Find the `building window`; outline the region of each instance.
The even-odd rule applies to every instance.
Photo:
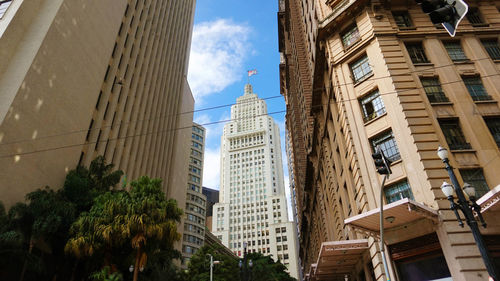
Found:
[[[361,81],[373,73],[372,72],[369,62],[368,58],[366,55],[361,58],[350,65],[351,70],[354,78],[354,82],[356,83]]]
[[[10,5],[12,1],[13,0],[9,0],[5,1],[0,0],[0,19],[1,19]]]
[[[426,56],[424,49],[421,43],[408,43],[404,45],[406,46],[406,47],[412,62],[415,64],[425,63],[429,63],[429,61]]]
[[[352,25],[347,31],[341,35],[342,41],[343,44],[345,48],[347,48],[351,46],[360,40],[360,36],[359,31],[356,25]]]
[[[485,118],[485,121],[496,143],[499,148],[500,146],[500,117],[488,117],[490,118]]]
[[[449,102],[448,98],[445,95],[440,83],[439,79],[436,77],[431,77],[427,78],[421,78],[421,82],[425,92],[429,100],[429,102],[433,103],[442,102]]]
[[[477,168],[473,169],[461,169],[459,170],[462,177],[463,181],[468,183],[470,184],[475,188],[476,192],[476,198],[479,198],[485,194],[490,190],[487,183],[482,170],[481,168]]]
[[[391,131],[376,137],[371,140],[373,151],[378,146],[389,160],[393,162],[399,160],[400,158],[400,154],[395,140],[392,131]]]
[[[479,10],[477,7],[469,7],[466,16],[470,23],[474,26],[482,26],[486,24],[483,19]]]
[[[362,108],[363,116],[364,121],[366,122],[382,115],[386,112],[385,107],[380,95],[379,91],[378,90],[376,91],[371,93],[361,99],[360,102]]]
[[[414,199],[413,194],[407,180],[405,180],[386,187],[384,190],[385,195],[387,203],[391,203],[405,198]]]
[[[481,41],[486,50],[490,57],[494,60],[500,60],[500,48],[497,39],[489,39],[487,40],[483,40]]]
[[[442,120],[439,120],[439,123],[450,149],[455,150],[471,149],[471,145],[467,142],[459,124],[458,119],[446,119]]]
[[[413,27],[413,24],[410,17],[409,13],[406,11],[402,11],[400,12],[393,12],[393,16],[396,23],[399,28],[406,28]]]
[[[458,61],[464,61],[468,60],[468,59],[465,54],[460,43],[461,42],[455,41],[451,42],[444,42],[444,46],[451,60],[455,62]]]
[[[467,88],[469,93],[474,101],[479,101],[492,100],[492,96],[488,95],[481,81],[480,77],[463,77],[463,80]]]

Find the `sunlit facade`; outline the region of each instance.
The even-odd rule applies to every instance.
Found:
[[[297,277],[297,262],[295,250],[295,239],[294,224],[288,221],[287,207],[285,195],[279,129],[277,125],[267,113],[266,103],[253,92],[251,84],[246,84],[244,95],[238,98],[236,104],[231,107],[231,121],[224,126],[224,131],[221,140],[221,174],[219,200],[213,207],[212,231],[221,241],[239,257],[243,257],[244,247],[246,243],[248,252],[257,252],[267,255],[272,255],[273,259],[281,261],[288,269],[292,276]]]

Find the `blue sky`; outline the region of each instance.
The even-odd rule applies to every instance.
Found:
[[[243,89],[247,81],[247,70],[257,69],[258,73],[249,79],[254,91],[261,98],[265,98],[279,96],[279,61],[277,25],[278,0],[198,0],[196,8],[188,78],[195,100],[195,110],[234,103],[237,97],[243,94]],[[219,167],[220,139],[224,123],[212,125],[206,125],[207,133],[206,140],[204,174],[203,185],[210,188],[219,189]],[[197,111],[193,119],[201,124],[230,119],[230,106],[218,109]],[[286,156],[284,152],[284,113],[271,114],[280,127],[286,188],[288,197],[288,172],[286,166]],[[267,99],[268,113],[286,110],[283,97]]]

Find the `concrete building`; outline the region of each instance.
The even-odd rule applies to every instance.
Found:
[[[191,150],[189,160],[187,193],[186,198],[185,217],[182,252],[183,259],[182,264],[187,266],[191,256],[200,248],[204,245],[207,198],[202,192],[203,172],[204,149],[205,143],[205,127],[193,122],[192,126],[191,143]]]
[[[267,105],[253,92],[251,84],[246,84],[244,94],[238,98],[236,104],[231,107],[231,121],[224,126],[224,131],[221,140],[221,171],[219,203],[215,204],[213,208],[213,233],[230,249],[242,258],[244,251],[244,244],[248,245],[248,252],[259,252],[265,255],[272,255],[273,259],[280,261],[286,265],[292,277],[297,277],[297,261],[295,253],[295,239],[294,224],[288,221],[287,209],[284,186],[282,164],[279,129],[275,122],[267,113]]]
[[[151,0],[77,1],[12,0],[0,2],[0,168],[0,198],[8,206],[23,200],[26,193],[47,185],[56,188],[61,186],[67,172],[78,164],[88,165],[96,156],[103,155],[119,169],[124,170],[128,182],[142,175],[162,178],[164,189],[168,197],[176,199],[181,207],[185,205],[188,165],[190,146],[187,142],[191,135],[192,113],[182,114],[193,110],[194,101],[186,80],[187,68],[195,1]]]
[[[490,253],[499,265],[500,222],[494,217],[499,215],[499,186],[500,144],[500,57],[499,38],[500,22],[499,1],[469,1],[469,13],[460,25],[456,37],[452,38],[439,26],[435,26],[414,1],[294,0],[280,0],[278,11],[281,91],[287,103],[286,125],[290,138],[298,223],[300,232],[300,257],[307,280],[386,280],[378,244],[379,195],[382,178],[376,171],[371,154],[378,145],[391,160],[393,173],[388,180],[383,191],[385,203],[385,243],[391,280],[486,280],[488,275],[469,228],[460,228],[447,199],[439,189],[443,181],[450,181],[443,164],[436,152],[440,145],[450,150],[449,157],[461,184],[467,182],[475,186],[488,225],[488,229],[481,229]]]
[[[205,187],[202,188],[202,193],[206,196],[207,200],[206,217],[206,221],[205,225],[208,229],[211,233],[212,231],[212,226],[213,210],[213,206],[214,204],[219,202],[219,191]]]

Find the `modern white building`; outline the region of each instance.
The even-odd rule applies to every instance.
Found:
[[[244,94],[237,99],[237,103],[231,107],[231,121],[224,126],[224,131],[221,140],[221,170],[219,202],[213,206],[213,233],[230,249],[239,257],[243,257],[245,241],[248,246],[248,252],[260,252],[266,255],[272,255],[273,259],[278,260],[285,264],[293,277],[298,278],[298,266],[295,245],[296,236],[293,223],[288,221],[287,207],[284,187],[279,128],[272,118],[268,115],[266,103],[253,92],[251,84],[246,84]]]

